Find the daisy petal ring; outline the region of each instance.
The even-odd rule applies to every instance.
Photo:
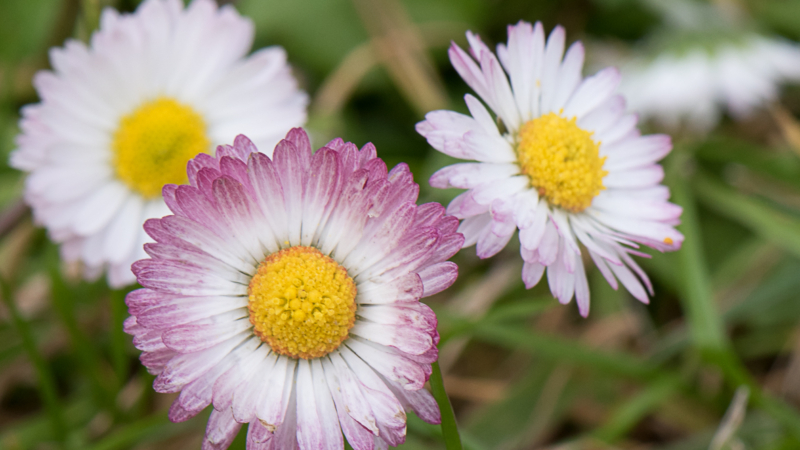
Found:
[[[565,52],[565,31],[557,26],[546,41],[542,25],[523,22],[508,28],[508,45],[498,45],[496,56],[477,36],[468,31],[470,54],[453,44],[448,52],[452,65],[484,102],[468,94],[465,98],[470,116],[450,111],[432,111],[416,128],[437,151],[468,161],[440,169],[429,179],[432,187],[467,189],[449,204],[447,212],[463,220],[458,230],[466,236],[465,246],[477,245],[478,257],[489,258],[504,248],[518,229],[523,261],[522,279],[529,289],[538,283],[546,271],[551,292],[563,304],[575,297],[582,316],[588,316],[590,295],[582,255],[587,253],[614,289],[620,281],[634,297],[646,303],[652,290],[649,280],[630,255],[644,255],[635,250],[640,243],[665,252],[679,249],[684,237],[676,229],[682,209],[668,201],[670,191],[662,185],[663,169],[657,162],[672,150],[668,135],[641,136],[636,127],[637,116],[626,114],[624,98],[614,93],[621,76],[611,67],[585,79],[581,75],[585,50],[578,41]],[[484,104],[495,113],[491,115]]]
[[[262,148],[273,148],[289,128],[305,123],[307,95],[298,89],[281,48],[270,47],[247,56],[254,38],[254,25],[228,5],[218,8],[214,0],[195,0],[185,9],[181,0],[145,0],[133,14],[121,14],[110,8],[104,9],[99,30],[92,37],[89,47],[74,39],[49,53],[53,71],[41,71],[33,80],[42,102],[23,108],[17,147],[10,160],[13,167],[28,172],[25,195],[37,221],[46,227],[52,240],[60,244],[63,259],[83,262],[89,277],[107,270],[109,285],[118,288],[136,282],[129,266],[145,256],[141,246],[148,240],[141,226],[145,220],[169,213],[160,194],[164,183],[186,183],[185,163],[199,153],[212,153],[216,143],[231,141],[238,133],[246,133]]]
[[[338,138],[313,153],[304,130],[294,129],[277,145],[272,158],[258,150],[245,136],[237,136],[233,146],[219,146],[215,157],[203,153],[189,162],[189,186],[165,185],[164,198],[174,215],[147,221],[144,228],[156,242],[145,246],[150,258],[136,262],[133,267],[142,288],[127,295],[130,317],[124,325],[142,354],[141,361],[156,377],[154,389],[163,393],[180,393],[169,412],[173,421],[188,420],[212,403],[203,449],[227,449],[243,424],[248,424],[247,449],[343,449],[342,433],[355,450],[392,447],[405,441],[407,409],[429,423],[440,423],[439,409],[431,394],[424,389],[438,355],[437,319],[430,308],[418,300],[448,288],[457,278],[457,266],[447,260],[463,246],[464,238],[457,230],[458,220],[437,203],[416,205],[419,188],[404,163],[389,171],[370,143],[360,149]]]

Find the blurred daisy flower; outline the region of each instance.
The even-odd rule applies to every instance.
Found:
[[[617,70],[611,67],[583,80],[581,73],[585,51],[580,41],[572,45],[564,56],[565,33],[562,27],[555,28],[546,42],[542,25],[522,22],[508,28],[508,45],[499,45],[496,57],[477,35],[467,32],[471,56],[453,43],[448,53],[457,72],[496,114],[496,121],[480,101],[468,93],[465,98],[471,116],[449,111],[432,111],[416,128],[434,148],[455,158],[477,161],[451,165],[436,172],[429,181],[436,188],[460,188],[468,190],[452,200],[446,211],[463,220],[458,230],[466,236],[465,246],[475,245],[480,258],[489,258],[505,247],[518,228],[523,261],[522,279],[529,289],[538,283],[546,270],[551,293],[563,304],[575,297],[581,314],[588,316],[590,295],[583,262],[581,244],[614,289],[618,279],[637,299],[646,303],[653,290],[646,275],[631,257],[638,242],[662,251],[678,250],[684,237],[676,229],[682,209],[668,202],[669,190],[660,184],[664,174],[657,162],[671,151],[671,141],[667,135],[641,136],[636,127],[637,117],[625,113],[625,100],[614,92],[621,78]]]
[[[272,46],[246,57],[254,38],[254,25],[228,5],[220,8],[211,0],[195,0],[185,10],[181,0],[147,0],[132,14],[120,14],[109,7],[103,11],[100,28],[92,37],[90,47],[74,40],[49,52],[53,71],[39,72],[33,80],[42,102],[23,108],[21,130],[10,164],[28,173],[25,195],[37,221],[47,227],[51,238],[60,244],[63,259],[84,261],[89,277],[107,268],[109,285],[119,287],[135,282],[129,265],[145,256],[141,246],[148,239],[141,226],[147,218],[164,216],[168,211],[160,194],[163,184],[186,182],[186,162],[200,152],[212,152],[214,143],[230,141],[237,133],[246,133],[259,145],[271,149],[288,129],[305,122],[307,95],[298,90],[282,49]]]
[[[172,421],[184,421],[213,403],[203,449],[226,449],[243,423],[249,423],[247,449],[343,448],[342,432],[354,450],[384,448],[405,442],[407,409],[432,424],[441,421],[436,401],[423,387],[437,358],[437,320],[432,310],[418,300],[448,288],[457,278],[457,266],[447,260],[462,247],[464,237],[457,233],[458,222],[437,203],[416,205],[419,188],[404,163],[389,171],[370,143],[360,149],[337,138],[313,154],[305,131],[293,129],[275,149],[272,160],[242,135],[231,146],[219,146],[215,157],[202,154],[188,163],[189,185],[165,185],[164,197],[174,215],[147,221],[144,228],[156,242],[144,245],[151,258],[136,262],[133,268],[142,287],[126,297],[131,315],[124,326],[142,353],[141,360],[156,377],[154,388],[163,393],[181,392],[169,411]]]
[[[639,112],[645,118],[651,118],[665,126],[673,129],[683,125],[692,130],[702,132],[708,131],[717,124],[723,111],[738,119],[748,116],[756,109],[776,100],[780,83],[800,80],[800,46],[790,41],[764,37],[753,33],[726,40],[718,40],[709,45],[695,45],[677,52],[663,52],[653,59],[635,59],[622,66],[623,78],[620,90],[626,97],[632,110]]]

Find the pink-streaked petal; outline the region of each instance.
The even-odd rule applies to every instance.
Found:
[[[242,378],[242,382],[237,388],[233,395],[232,404],[231,408],[235,419],[240,422],[245,423],[254,421],[256,418],[256,410],[259,405],[262,392],[272,389],[265,381],[271,377],[276,367],[276,362],[281,360],[280,356],[271,351],[266,357],[257,359],[252,365],[248,367],[247,374]],[[276,392],[282,392],[281,385],[275,387]],[[273,423],[264,421],[263,423]],[[282,371],[277,370],[278,374]]]
[[[162,297],[164,303],[142,309],[138,314],[138,321],[144,326],[154,329],[163,329],[201,320],[205,318],[215,316],[241,308],[247,308],[247,297],[185,297],[173,300],[167,300]]]
[[[602,256],[595,253],[596,252],[588,251],[595,265],[607,281],[614,290],[618,290],[618,283],[616,278],[613,272]]]
[[[298,442],[302,448],[311,448],[329,450],[340,450],[344,448],[343,438],[339,421],[331,394],[325,379],[323,368],[319,358],[308,362],[303,361],[299,363],[299,373],[297,381],[298,387],[297,391],[298,399]],[[303,421],[313,415],[317,415],[317,420]],[[305,370],[305,366],[310,366],[310,371]]]
[[[576,258],[575,279],[575,296],[580,315],[584,318],[588,316],[590,308],[590,294],[588,282],[581,257]]]
[[[246,333],[241,333],[220,344],[197,353],[181,354],[171,359],[164,369],[154,382],[154,389],[160,393],[178,392],[183,386],[193,381],[209,370],[226,356],[238,345],[246,339]]]
[[[621,189],[644,188],[658,184],[663,180],[664,176],[663,168],[659,165],[652,165],[630,170],[610,172],[603,180],[603,185],[610,189]]]
[[[572,44],[567,51],[565,55],[558,74],[559,82],[556,94],[553,100],[553,110],[559,110],[564,108],[570,98],[573,94],[580,83],[582,78],[582,69],[584,61],[585,51],[582,43],[579,41]]]
[[[240,429],[242,424],[235,421],[230,411],[226,410],[222,411],[212,410],[208,421],[204,438],[201,449],[204,450],[224,450],[229,447],[237,435]]]
[[[487,258],[493,256],[503,249],[513,236],[516,229],[516,225],[511,214],[502,215],[493,211],[491,226],[484,228],[477,241],[476,252],[479,258]]]
[[[602,70],[593,76],[586,78],[580,85],[567,103],[564,108],[564,116],[568,118],[575,117],[581,117],[598,107],[610,97],[619,84],[621,77],[619,71],[615,68],[611,67]]]
[[[415,390],[404,389],[400,386],[390,380],[385,380],[388,386],[405,408],[413,411],[420,418],[426,422],[432,424],[441,424],[441,415],[438,405],[430,392],[423,388]]]
[[[449,166],[439,170],[431,176],[430,181],[431,186],[443,189],[453,187],[465,189],[469,189],[485,183],[501,180],[518,174],[520,170],[518,165],[511,164],[476,163],[462,163]]]
[[[463,234],[465,240],[463,246],[466,247],[473,245],[475,245],[481,234],[487,228],[491,228],[491,215],[488,213],[487,213],[465,218],[459,226],[458,231]]]
[[[423,292],[422,297],[427,297],[443,291],[450,286],[456,281],[458,274],[458,268],[456,264],[452,262],[445,261],[440,263],[429,266],[420,271],[418,274],[423,284]],[[459,241],[463,243],[463,237]]]
[[[533,287],[540,281],[543,274],[546,268],[544,265],[537,262],[528,262],[526,261],[523,265],[522,274],[522,278],[527,290]]]
[[[219,321],[214,323],[195,323],[177,326],[169,329],[162,334],[162,340],[166,346],[180,353],[188,353],[197,352],[222,343],[231,338],[247,330],[251,329],[252,325],[247,318],[247,310],[239,309],[205,319],[201,322],[206,322],[210,320]]]
[[[342,181],[339,169],[340,165],[338,155],[335,151],[322,148],[312,157],[311,172],[316,176],[309,177],[305,191],[305,203],[301,241],[302,245],[309,245],[318,239],[334,206],[336,197],[340,194]]]
[[[262,379],[261,381],[264,388],[261,394],[257,399],[257,403],[255,409],[256,416],[261,423],[276,427],[283,423],[290,420],[287,416],[293,391],[295,386],[295,375],[297,366],[296,361],[286,357],[278,357],[278,358],[267,379]]]
[[[492,96],[483,74],[481,70],[475,62],[470,56],[454,43],[448,49],[448,54],[452,65],[466,83],[494,110],[495,106],[492,102]]]
[[[565,260],[567,251],[562,243],[559,247],[559,255],[556,261],[547,267],[547,279],[552,295],[557,298],[560,303],[565,304],[569,302],[573,296],[575,288],[575,274],[568,271]]]
[[[551,220],[548,220],[546,225],[544,234],[541,243],[538,248],[539,258],[540,256],[539,262],[544,265],[548,266],[554,263],[559,253],[559,244],[561,240],[555,226]]]
[[[372,450],[373,446],[373,433],[369,430],[360,424],[350,415],[354,412],[354,408],[351,408],[351,399],[345,399],[343,390],[339,381],[338,374],[331,361],[324,357],[321,361],[324,371],[325,378],[336,408],[337,415],[343,432],[350,446],[355,450]]]
[[[346,406],[346,411],[349,416],[374,435],[379,435],[379,430],[376,417],[373,412],[370,400],[376,396],[380,397],[380,393],[376,394],[371,391],[366,392],[367,387],[360,383],[356,374],[348,365],[340,352],[334,352],[329,355],[329,360],[333,371],[332,375],[338,383],[341,390],[343,400]],[[368,393],[373,393],[368,398]],[[325,368],[327,371],[328,367],[326,364]]]
[[[547,40],[544,52],[541,81],[541,96],[539,114],[546,114],[552,111],[554,107],[554,101],[558,83],[558,74],[565,46],[565,32],[564,28],[560,26],[556,26],[551,32]]]
[[[668,154],[672,148],[671,138],[667,135],[649,135],[627,140],[611,145],[603,147],[603,153],[609,155],[604,165],[604,170],[613,171],[621,171],[656,163]]]
[[[396,446],[404,442],[406,433],[405,414],[403,407],[383,381],[373,370],[348,348],[340,347],[341,355],[355,375],[357,380],[373,411],[380,436],[391,445]]]
[[[355,325],[349,330],[351,334],[363,337],[365,339],[376,343],[393,347],[410,354],[417,355],[424,353],[434,345],[432,337],[427,331],[401,326],[383,325],[362,321],[357,321]]]
[[[360,304],[379,304],[419,300],[423,295],[424,285],[420,275],[412,273],[388,282],[382,283],[371,280],[363,282],[358,285],[358,291],[356,301]]]
[[[381,346],[357,339],[349,339],[346,344],[353,352],[360,356],[363,360],[368,361],[370,365],[373,369],[384,377],[396,383],[404,389],[415,390],[421,389],[427,380],[425,373],[419,364],[404,357],[397,353],[389,353],[380,350]]]
[[[540,199],[537,203],[530,226],[526,228],[520,228],[519,238],[522,246],[528,249],[535,249],[539,247],[546,230],[546,226],[548,222],[549,214],[549,208],[546,200]]]

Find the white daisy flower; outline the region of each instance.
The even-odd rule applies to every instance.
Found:
[[[42,101],[22,109],[21,130],[10,164],[28,173],[25,195],[37,221],[47,227],[51,238],[60,244],[64,260],[82,260],[91,273],[99,274],[106,267],[110,286],[120,287],[136,281],[130,270],[131,263],[145,256],[141,247],[147,238],[141,227],[145,220],[168,212],[160,193],[163,184],[186,182],[186,162],[200,152],[212,152],[216,143],[230,141],[239,133],[247,133],[259,145],[271,149],[288,129],[305,123],[307,98],[291,75],[283,48],[266,48],[246,57],[254,38],[254,25],[229,6],[218,8],[213,0],[195,0],[185,10],[180,0],[147,0],[132,14],[120,14],[111,8],[104,9],[99,30],[92,37],[90,47],[73,40],[49,52],[53,71],[39,72],[33,81]]]
[[[738,119],[748,116],[758,108],[768,104],[777,98],[780,84],[800,80],[800,46],[790,41],[768,38],[757,35],[750,35],[731,42],[724,41],[712,46],[706,45],[676,53],[663,53],[652,60],[636,59],[623,66],[623,81],[619,89],[627,98],[631,108],[669,128],[676,128],[682,124],[691,129],[702,132],[708,131],[718,123],[723,111]]]
[[[660,184],[664,169],[656,163],[671,150],[671,139],[665,135],[641,136],[636,128],[637,116],[625,114],[624,98],[614,93],[620,78],[616,69],[608,68],[587,79],[581,78],[584,50],[580,42],[573,43],[564,56],[565,34],[562,27],[555,28],[546,42],[542,25],[522,22],[509,28],[508,45],[498,45],[497,56],[473,33],[467,32],[472,57],[453,43],[448,54],[457,72],[497,115],[497,122],[478,99],[468,94],[465,98],[471,116],[448,111],[432,111],[416,128],[434,148],[453,157],[476,161],[447,166],[431,176],[430,185],[439,188],[451,187],[468,189],[449,204],[447,212],[464,220],[458,229],[466,236],[465,246],[476,245],[478,257],[487,258],[502,250],[518,228],[523,265],[522,278],[529,289],[538,283],[545,271],[552,294],[563,304],[575,296],[582,316],[589,313],[589,292],[580,243],[614,289],[618,280],[638,299],[646,303],[652,290],[648,278],[630,256],[639,242],[662,251],[679,249],[684,236],[675,230],[682,208],[668,202],[669,190]]]
[[[164,196],[174,215],[146,221],[145,228],[156,243],[144,245],[151,258],[136,262],[133,268],[142,287],[126,297],[131,316],[125,323],[145,366],[157,377],[153,387],[159,392],[180,392],[169,413],[172,421],[184,421],[213,404],[202,449],[226,449],[243,424],[248,422],[247,449],[343,449],[342,432],[354,450],[393,447],[405,441],[407,409],[430,423],[440,423],[438,405],[423,387],[437,358],[437,320],[431,309],[418,301],[450,286],[458,276],[456,264],[445,261],[460,249],[465,238],[456,231],[459,223],[436,202],[416,206],[419,189],[405,163],[389,171],[370,143],[360,149],[337,138],[313,154],[306,133],[294,128],[276,148],[272,160],[241,135],[232,146],[219,146],[215,158],[203,153],[189,163],[189,186],[165,185]]]

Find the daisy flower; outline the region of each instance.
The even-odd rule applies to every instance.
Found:
[[[522,22],[509,28],[508,45],[498,45],[496,57],[477,35],[467,32],[471,56],[453,43],[449,51],[450,60],[459,74],[496,114],[496,121],[478,99],[468,94],[465,98],[471,116],[449,111],[432,111],[416,128],[436,150],[456,158],[477,161],[451,165],[436,172],[429,181],[436,188],[468,189],[449,204],[447,212],[463,220],[458,230],[466,236],[465,246],[477,245],[478,257],[489,258],[505,247],[518,228],[523,261],[522,278],[528,289],[537,284],[546,270],[551,293],[564,304],[575,295],[580,313],[588,316],[590,295],[582,255],[586,251],[615,290],[618,280],[638,299],[646,303],[653,290],[647,277],[631,257],[638,242],[662,251],[678,249],[684,237],[674,229],[682,209],[668,202],[669,190],[660,184],[664,169],[656,163],[672,149],[668,135],[641,136],[636,128],[637,117],[626,114],[623,97],[613,94],[621,76],[611,67],[583,80],[581,73],[585,49],[578,41],[564,53],[565,31],[557,26],[546,41],[542,25]]]
[[[662,53],[653,60],[635,59],[622,66],[624,77],[619,89],[627,98],[632,109],[640,112],[644,118],[652,118],[664,126],[675,128],[682,124],[697,131],[708,131],[717,124],[723,110],[738,119],[748,116],[755,110],[776,100],[780,83],[800,80],[800,46],[793,42],[751,34],[744,37],[737,36],[735,41],[725,40],[712,45],[698,46],[678,53],[672,52]]]
[[[423,388],[438,354],[437,320],[431,309],[418,301],[450,286],[457,277],[457,265],[446,261],[462,247],[464,237],[457,232],[458,222],[436,202],[416,206],[419,189],[405,163],[389,171],[370,143],[360,149],[338,138],[312,154],[307,134],[295,128],[276,146],[272,159],[240,135],[231,146],[218,147],[215,158],[203,153],[188,163],[189,185],[165,185],[164,198],[174,215],[146,221],[145,230],[157,242],[144,245],[151,258],[135,262],[133,269],[142,287],[126,297],[131,315],[125,324],[146,367],[157,376],[153,388],[162,393],[180,393],[168,414],[173,421],[184,421],[213,404],[202,449],[226,449],[243,423],[248,423],[247,449],[343,449],[342,432],[354,450],[384,448],[405,442],[407,409],[430,423],[440,423],[439,409],[430,393]]]
[[[31,206],[36,220],[47,228],[52,239],[61,244],[62,257],[69,261],[82,260],[90,277],[107,268],[109,285],[116,288],[135,282],[129,265],[145,256],[142,247],[147,238],[141,227],[146,219],[165,215],[168,211],[161,196],[161,186],[170,183],[186,183],[186,162],[200,152],[212,152],[215,143],[231,141],[238,133],[247,133],[258,145],[272,149],[289,128],[305,123],[307,96],[298,90],[282,48],[270,47],[246,56],[254,39],[254,25],[229,6],[218,8],[213,0],[194,0],[185,10],[181,0],[146,0],[133,14],[121,14],[111,8],[104,9],[99,30],[92,37],[89,47],[74,39],[49,53],[53,70],[38,72],[33,81],[42,102],[23,108],[17,147],[11,157],[11,166],[30,173],[26,180],[25,198]]]

